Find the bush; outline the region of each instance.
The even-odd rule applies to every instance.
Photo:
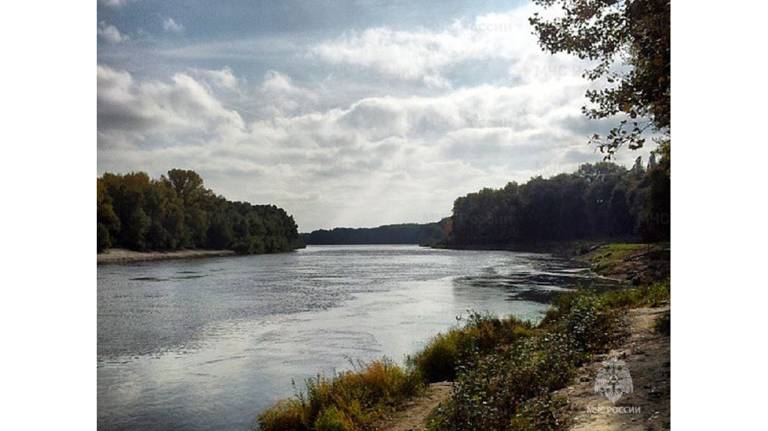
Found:
[[[661,282],[655,283],[649,286],[611,291],[602,295],[603,305],[608,308],[656,307],[662,306],[666,304],[670,301],[670,281],[666,280]]]
[[[403,401],[419,393],[423,387],[421,378],[415,370],[404,369],[386,359],[366,363],[360,362],[354,365],[354,369],[328,377],[320,375],[305,382],[305,392],[299,392],[287,407],[284,403],[279,403],[259,416],[258,421],[262,429],[271,431],[316,429],[317,430],[351,430],[368,427],[383,413],[395,407]]]
[[[526,337],[502,336],[496,338],[503,343],[490,353],[482,352],[480,342],[472,344],[475,349],[460,357],[451,401],[438,409],[429,420],[430,430],[517,430],[560,429],[557,412],[562,402],[548,398],[551,392],[567,386],[573,378],[576,367],[593,353],[605,351],[615,343],[620,321],[615,310],[605,307],[602,296],[583,291],[562,295],[536,330],[529,329]],[[507,334],[514,332],[506,329]]]
[[[332,405],[322,411],[315,422],[314,429],[317,431],[354,431],[355,428],[351,420],[342,412]]]
[[[576,355],[571,354],[568,340],[563,336],[553,336],[539,339],[521,339],[503,350],[483,357],[469,366],[461,366],[453,391],[451,402],[440,408],[429,421],[430,430],[506,430],[514,423],[520,429],[538,429],[534,425],[552,422],[552,418],[538,417],[541,410],[532,413],[535,404],[530,404],[528,412],[520,409],[531,399],[548,397],[549,392],[566,386],[572,378]],[[529,428],[520,428],[525,421],[534,424]],[[516,416],[521,411],[526,413],[525,420]],[[544,406],[544,401],[540,400],[538,407]]]
[[[560,417],[560,410],[567,405],[568,401],[563,397],[559,396],[553,397],[548,394],[547,395],[535,398],[526,402],[522,407],[519,413],[515,415],[510,422],[509,431],[555,431],[564,429],[564,425]]]
[[[473,312],[469,317],[464,327],[451,329],[446,333],[439,334],[432,339],[422,351],[409,359],[409,363],[413,365],[428,382],[453,381],[456,377],[458,363],[466,360],[474,353],[488,353],[501,346],[520,338],[530,337],[533,333],[532,325],[514,318],[500,319],[496,317]]]
[[[298,431],[310,430],[306,425],[306,421],[304,417],[304,407],[298,400],[293,399],[289,400],[282,400],[261,414],[258,419],[260,431],[283,431],[287,430]]]

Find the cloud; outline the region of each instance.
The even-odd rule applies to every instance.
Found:
[[[138,147],[145,145],[175,145],[189,139],[199,142],[216,142],[220,140],[233,139],[244,126],[243,120],[237,112],[226,108],[204,85],[187,74],[179,73],[172,76],[170,82],[150,81],[136,82],[128,72],[116,70],[106,66],[97,66],[97,99],[99,132],[105,134],[98,144]]]
[[[239,82],[229,67],[226,66],[219,70],[203,69],[192,69],[192,73],[214,86],[220,88],[233,91],[238,90]]]
[[[337,38],[321,42],[310,48],[310,53],[322,60],[332,64],[354,66],[373,70],[386,77],[402,80],[418,81],[430,87],[446,88],[452,85],[445,73],[467,62],[487,62],[500,60],[509,64],[509,77],[525,82],[578,77],[587,63],[565,56],[555,56],[542,52],[537,45],[527,20],[534,10],[533,5],[518,8],[510,12],[481,15],[471,20],[457,20],[447,27],[438,29],[396,30],[386,27],[371,28],[358,32],[349,32]]]
[[[116,26],[108,24],[104,21],[100,21],[98,26],[97,31],[98,36],[110,43],[120,43],[129,40],[129,36],[120,32]]]
[[[176,33],[180,33],[184,31],[185,27],[181,24],[176,22],[173,18],[169,17],[163,20],[163,29],[168,32]]]

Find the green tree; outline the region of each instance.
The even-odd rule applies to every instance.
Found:
[[[111,246],[110,242],[110,235],[108,229],[101,223],[97,223],[97,252],[102,252]]]
[[[97,221],[104,229],[104,233],[99,229],[99,235],[103,236],[104,240],[103,244],[107,244],[105,248],[109,246],[113,239],[117,238],[121,229],[121,222],[114,209],[112,204],[112,200],[107,190],[107,186],[103,180],[97,179]]]
[[[146,248],[146,236],[149,230],[151,223],[151,219],[147,216],[142,208],[138,207],[133,209],[126,221],[123,231],[123,241],[130,249],[143,250]]]
[[[560,8],[560,13],[548,19],[537,13],[529,19],[542,47],[553,54],[563,52],[576,55],[580,58],[598,61],[597,65],[583,74],[589,79],[598,82],[604,87],[586,91],[590,106],[583,107],[583,112],[591,119],[609,118],[620,114],[624,116],[605,138],[595,133],[592,139],[608,159],[625,143],[633,150],[642,147],[645,141],[644,132],[649,129],[669,135],[670,125],[670,2],[666,0],[532,0],[537,4],[547,8]]]
[[[232,249],[242,253],[255,253],[288,251],[300,246],[297,227],[292,217],[283,210],[273,205],[255,205],[245,202],[231,202],[205,188],[199,175],[192,171],[174,169],[158,180],[153,180],[145,173],[141,172],[122,175],[107,173],[97,179],[98,249],[114,246],[136,249],[173,250],[185,247]]]

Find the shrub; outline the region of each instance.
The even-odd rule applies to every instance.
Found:
[[[474,349],[460,357],[451,401],[440,407],[429,420],[430,430],[515,430],[560,429],[557,411],[563,401],[549,398],[550,392],[567,386],[573,378],[575,368],[592,353],[604,351],[613,345],[620,323],[615,310],[605,307],[602,296],[589,292],[574,292],[560,297],[537,330],[530,329],[526,337],[499,337],[503,344],[490,353],[481,352],[480,343],[473,343]]]
[[[602,295],[603,305],[608,308],[655,307],[663,306],[670,301],[670,283],[668,279],[664,281],[655,283],[649,286],[611,291]]]
[[[429,425],[430,430],[506,430],[512,424],[521,408],[528,400],[546,396],[550,391],[564,387],[572,377],[574,366],[574,355],[570,354],[567,339],[563,336],[555,336],[539,339],[522,339],[498,352],[484,356],[475,363],[466,367],[462,365],[454,386],[451,402],[442,407],[430,418]],[[533,424],[545,423],[543,418],[528,418]],[[518,426],[523,422],[518,418]]]
[[[519,413],[514,416],[510,422],[508,430],[512,431],[555,431],[564,429],[560,413],[561,409],[567,405],[567,399],[561,396],[551,396],[549,394],[532,399],[524,403]]]
[[[315,422],[314,427],[315,431],[354,431],[355,428],[351,420],[342,412],[332,405],[322,411]]]
[[[454,328],[445,333],[439,334],[432,339],[422,351],[409,359],[409,363],[415,367],[427,382],[452,381],[456,378],[457,366],[462,361],[466,362],[473,353],[489,353],[500,346],[511,343],[516,339],[530,337],[533,333],[532,325],[514,318],[500,319],[490,315],[473,312],[469,316],[465,325],[460,328]]]
[[[300,401],[295,399],[280,401],[271,408],[262,413],[258,418],[259,428],[262,431],[284,431],[288,430],[299,431],[309,430],[304,417],[304,407]]]
[[[307,429],[320,430],[351,430],[368,427],[384,412],[393,408],[406,399],[418,394],[423,387],[421,378],[415,370],[404,369],[385,358],[381,360],[353,364],[353,369],[328,377],[321,375],[305,380],[305,392],[299,392],[289,405],[279,403],[259,416],[258,420],[262,429],[272,431],[303,430]]]

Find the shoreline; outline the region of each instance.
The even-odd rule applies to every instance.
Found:
[[[258,415],[258,424],[264,431],[284,431],[332,425],[341,430],[366,429],[397,431],[452,429],[486,429],[513,421],[517,429],[607,429],[600,421],[606,417],[584,417],[584,406],[609,406],[606,397],[593,394],[601,361],[609,357],[627,359],[640,387],[626,399],[642,407],[642,415],[627,416],[622,424],[633,430],[639,418],[653,429],[669,429],[669,318],[670,312],[669,243],[625,243],[581,244],[568,254],[585,263],[597,274],[605,277],[623,275],[620,287],[605,292],[577,289],[552,303],[543,321],[533,325],[514,319],[479,315],[464,325],[436,335],[402,367],[385,359],[360,364],[353,370],[307,380],[305,390],[292,398],[284,398]],[[482,360],[460,368],[462,345],[489,347],[481,353]],[[531,388],[524,386],[500,386],[487,383],[516,377],[521,372],[519,378],[535,386],[537,397],[530,396]],[[533,368],[517,367],[539,357],[548,359]],[[530,352],[524,349],[514,357],[504,352],[518,352],[511,346],[528,346],[536,346]],[[524,402],[512,409],[504,400],[519,399]],[[371,386],[389,394],[382,398]],[[361,405],[370,406],[361,414],[357,413]],[[576,344],[561,341],[576,339]]]
[[[113,248],[97,254],[97,265],[108,264],[123,264],[141,262],[156,261],[178,259],[188,259],[213,257],[236,256],[235,252],[231,250],[189,250],[167,251],[156,251],[142,252],[125,249]]]

